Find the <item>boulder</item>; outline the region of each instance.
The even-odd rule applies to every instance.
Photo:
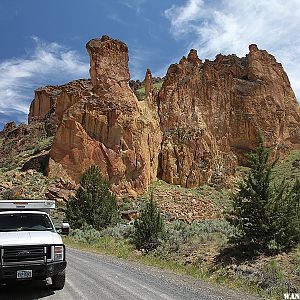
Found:
[[[47,166],[48,168],[49,158],[49,151],[45,151],[41,153],[32,157],[26,162],[24,164],[21,169],[21,171],[26,171],[35,170],[43,174],[46,174]]]

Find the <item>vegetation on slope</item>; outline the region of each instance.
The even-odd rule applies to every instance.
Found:
[[[276,184],[280,184],[283,179],[285,179],[288,183],[292,183],[298,178],[299,180],[300,176],[300,150],[293,150],[281,161],[275,165],[275,166],[272,173],[272,179]]]
[[[236,246],[240,246],[242,252],[242,247],[248,251],[257,251],[261,252],[278,251],[290,248],[300,242],[300,183],[299,178],[292,183],[283,179],[281,184],[277,186],[276,181],[272,180],[272,173],[277,160],[271,160],[271,149],[267,149],[264,145],[263,139],[260,137],[260,142],[255,152],[249,154],[250,170],[244,180],[240,183],[238,192],[232,197],[233,201],[233,207],[229,214],[228,219],[232,225],[236,227],[238,233],[233,240]]]
[[[235,234],[235,228],[223,219],[224,212],[232,206],[230,195],[235,192],[237,186],[233,185],[231,189],[209,185],[205,185],[195,189],[188,189],[178,186],[170,185],[162,181],[157,181],[150,186],[154,191],[154,199],[163,212],[166,220],[165,233],[156,249],[147,253],[135,250],[133,239],[134,226],[120,223],[116,226],[109,225],[106,229],[97,231],[91,228],[83,228],[74,230],[71,236],[67,238],[67,243],[74,246],[141,261],[150,264],[170,269],[199,278],[231,286],[232,282],[243,289],[251,290],[267,297],[275,299],[282,299],[282,293],[289,291],[300,292],[300,247],[271,256],[260,254],[254,257],[235,258],[227,248],[229,239]],[[22,166],[33,157],[47,151],[51,145],[53,139],[43,136],[21,144],[16,141],[10,144],[1,139],[0,148],[6,151],[11,147],[17,151],[3,156],[0,165],[0,198],[24,197],[29,198],[45,198],[47,187],[52,181],[35,170],[21,171]],[[294,150],[283,161],[276,164],[272,173],[272,182],[279,186],[284,177],[289,183],[300,177],[300,151]],[[144,195],[135,203],[123,200],[123,208],[135,208],[145,201],[149,195]],[[245,175],[249,174],[249,169],[239,167],[239,174]]]
[[[145,100],[146,95],[145,94],[145,86],[142,86],[142,87],[134,91],[134,92],[137,97],[139,101],[141,101]],[[153,84],[153,88],[158,90],[158,92],[161,88],[163,83],[163,81],[159,81],[161,82],[156,82]]]
[[[98,231],[90,227],[75,230],[66,240],[69,245],[133,260],[137,260],[148,264],[170,269],[181,273],[233,287],[237,287],[245,291],[250,291],[268,299],[282,299],[283,293],[300,291],[300,271],[299,267],[300,245],[293,249],[286,249],[270,256],[269,253],[241,251],[237,248],[231,248],[232,237],[236,237],[240,228],[233,226],[224,219],[200,220],[189,223],[173,218],[168,218],[168,214],[164,213],[166,218],[163,234],[156,240],[156,244],[150,252],[142,247],[141,251],[135,250],[134,241],[136,234],[136,229],[134,225],[126,224],[120,224]],[[169,196],[173,193],[184,199],[188,196],[193,198],[202,197],[212,202],[202,202],[202,204],[213,203],[215,207],[227,209],[231,207],[230,201],[233,191],[218,189],[212,186],[207,186],[191,190],[176,186],[170,186],[160,181],[152,184],[154,198],[161,208],[164,202],[160,200],[163,193]],[[285,160],[277,164],[270,179],[272,183],[281,182],[283,178],[277,178],[283,175],[294,179],[299,175],[293,176],[294,170],[288,166],[298,167],[299,152],[292,152]],[[242,170],[246,176],[250,176],[251,170]],[[147,200],[148,194],[140,198],[141,202]],[[219,200],[214,202],[214,196]],[[129,204],[124,200],[126,206]]]
[[[45,199],[48,186],[55,181],[43,175],[44,170],[43,165],[47,159],[47,155],[53,141],[53,137],[48,137],[44,135],[29,133],[27,134],[20,134],[21,138],[16,133],[16,137],[12,136],[2,140],[0,147],[0,199]],[[20,124],[19,131],[26,130]],[[36,158],[35,162],[31,164],[31,160]],[[28,163],[28,168],[23,167]]]

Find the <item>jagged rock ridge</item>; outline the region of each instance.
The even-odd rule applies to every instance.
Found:
[[[145,78],[145,100],[139,102],[129,85],[128,48],[123,42],[104,36],[88,42],[87,47],[90,58],[90,70],[91,80],[80,80],[58,87],[47,87],[38,89],[30,108],[29,122],[47,121],[49,130],[56,135],[51,149],[48,170],[49,176],[65,176],[77,181],[84,170],[93,163],[99,165],[104,176],[109,179],[115,192],[135,196],[145,191],[150,183],[158,177],[168,182],[188,187],[193,187],[209,182],[222,183],[234,172],[237,165],[246,163],[245,154],[256,146],[259,130],[265,135],[267,146],[274,146],[281,155],[293,148],[300,148],[300,109],[285,72],[272,55],[254,45],[249,45],[250,53],[242,59],[234,55],[217,55],[215,60],[202,62],[198,57],[196,50],[192,50],[187,57],[183,57],[179,63],[170,66],[160,92],[153,88],[151,71],[147,70]]]
[[[280,64],[276,62],[275,58],[266,51],[258,49],[256,45],[249,45],[250,53],[244,58],[239,58],[234,55],[224,56],[219,54],[213,62],[207,60],[203,63],[198,57],[195,50],[191,50],[187,58],[183,57],[178,64],[170,65],[162,88],[159,94],[159,108],[160,122],[163,134],[161,157],[161,177],[168,182],[179,184],[189,187],[193,187],[208,181],[219,181],[228,175],[233,173],[236,165],[246,163],[245,154],[257,146],[257,137],[260,131],[265,136],[266,144],[275,147],[279,154],[283,154],[294,148],[300,148],[300,109],[285,72]]]

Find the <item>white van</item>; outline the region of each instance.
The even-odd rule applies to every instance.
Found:
[[[66,256],[65,249],[62,239],[56,230],[50,217],[50,209],[55,209],[55,201],[49,200],[0,200],[0,282],[5,283],[13,281],[36,280],[41,280],[52,277],[52,288],[56,290],[63,289],[65,282]],[[69,230],[69,223],[63,223],[60,232],[67,234]]]

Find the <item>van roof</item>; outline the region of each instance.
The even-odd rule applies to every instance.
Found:
[[[20,199],[16,200],[0,200],[0,211],[3,210],[47,210],[54,209],[55,207],[55,201],[53,200],[35,200]]]
[[[6,211],[0,211],[0,214],[44,214],[49,215],[46,212],[42,211],[38,211],[34,210],[36,211],[22,210],[8,210]]]

